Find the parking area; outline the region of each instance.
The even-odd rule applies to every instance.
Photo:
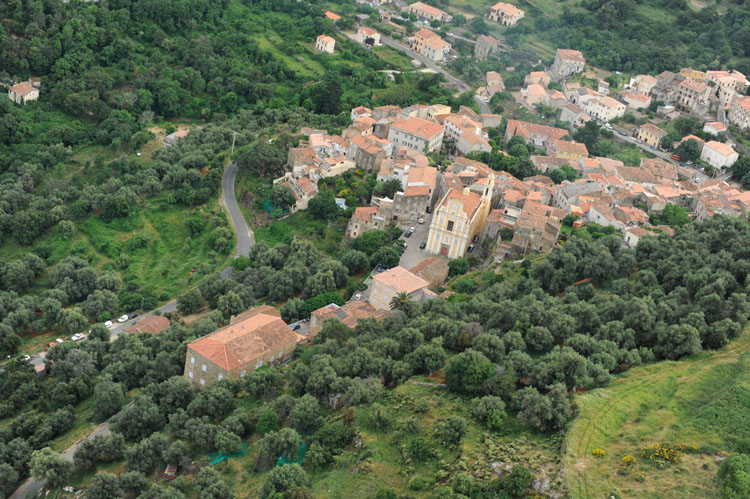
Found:
[[[425,221],[423,224],[414,224],[415,230],[411,237],[403,239],[407,242],[407,247],[400,259],[400,265],[409,270],[431,255],[427,254],[425,250],[418,248],[421,242],[427,242],[429,228],[433,214],[426,214],[423,217]]]

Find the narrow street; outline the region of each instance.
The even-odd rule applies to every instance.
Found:
[[[400,259],[400,265],[407,269],[411,269],[429,256],[424,250],[419,248],[421,242],[427,242],[428,233],[432,217],[432,214],[425,213],[423,216],[425,223],[421,224],[415,223],[415,232],[408,238],[403,239],[407,242],[407,247]]]

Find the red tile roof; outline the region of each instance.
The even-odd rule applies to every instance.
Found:
[[[280,313],[271,306],[261,306],[246,312],[246,318],[216,331],[189,344],[188,349],[192,350],[221,368],[228,371],[247,364],[271,351],[297,341],[296,335],[280,317]]]

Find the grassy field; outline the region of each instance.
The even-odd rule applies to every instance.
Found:
[[[750,417],[750,331],[745,331],[742,336],[720,351],[703,353],[677,362],[662,362],[632,369],[618,377],[609,387],[594,390],[576,397],[580,410],[580,416],[571,427],[567,440],[564,461],[566,486],[571,497],[591,498],[610,497],[660,497],[699,498],[716,496],[715,476],[718,467],[717,457],[733,450],[742,442],[750,442],[750,427],[746,424]],[[677,463],[659,463],[642,458],[640,449],[648,444],[695,444],[698,451],[684,454]],[[638,461],[624,473],[619,470],[624,455],[632,455]],[[596,458],[591,453],[596,448],[606,451],[606,457]]]

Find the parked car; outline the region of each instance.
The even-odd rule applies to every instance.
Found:
[[[651,145],[649,147],[653,150],[657,150],[659,149],[655,146]]]
[[[426,209],[426,213],[430,214],[432,213],[432,209],[429,205]]]
[[[71,338],[72,341],[80,341],[86,338],[86,334],[82,333],[75,333]]]
[[[126,314],[118,318],[117,321],[119,323],[123,323],[127,321],[128,319],[128,315]]]
[[[54,342],[50,342],[50,343],[46,345],[46,349],[48,350],[53,347],[58,343]]]
[[[612,125],[609,123],[605,123],[604,127],[611,130],[612,129]]]
[[[130,312],[132,313],[128,314],[128,319],[132,319],[138,317],[139,314],[136,312]]]
[[[468,254],[469,253],[473,252],[474,248],[474,244],[470,244],[467,250]]]
[[[669,157],[672,157],[670,158],[676,161],[680,161],[680,157],[678,155],[674,154],[673,154]]]
[[[473,239],[472,242],[475,244],[479,241],[480,235],[481,234],[476,234]]]
[[[685,163],[688,165],[692,165],[695,163],[691,160],[690,160]]]
[[[423,218],[419,218],[418,221],[419,224],[423,224],[425,223],[425,219]]]
[[[360,300],[362,296],[359,292],[355,294],[353,298],[355,300]]]
[[[403,235],[403,237],[407,238],[412,236],[412,231],[408,230],[410,231],[406,231]]]
[[[425,243],[424,241],[420,243],[419,248],[421,249],[425,249],[426,245],[426,241]]]
[[[413,227],[410,227],[409,231],[413,233],[414,231],[415,233],[416,227],[412,226]]]
[[[298,324],[294,324],[291,326],[290,327],[292,331],[297,331],[300,327],[300,325]]]
[[[113,325],[112,321],[107,321],[104,323],[105,327],[112,329]]]

